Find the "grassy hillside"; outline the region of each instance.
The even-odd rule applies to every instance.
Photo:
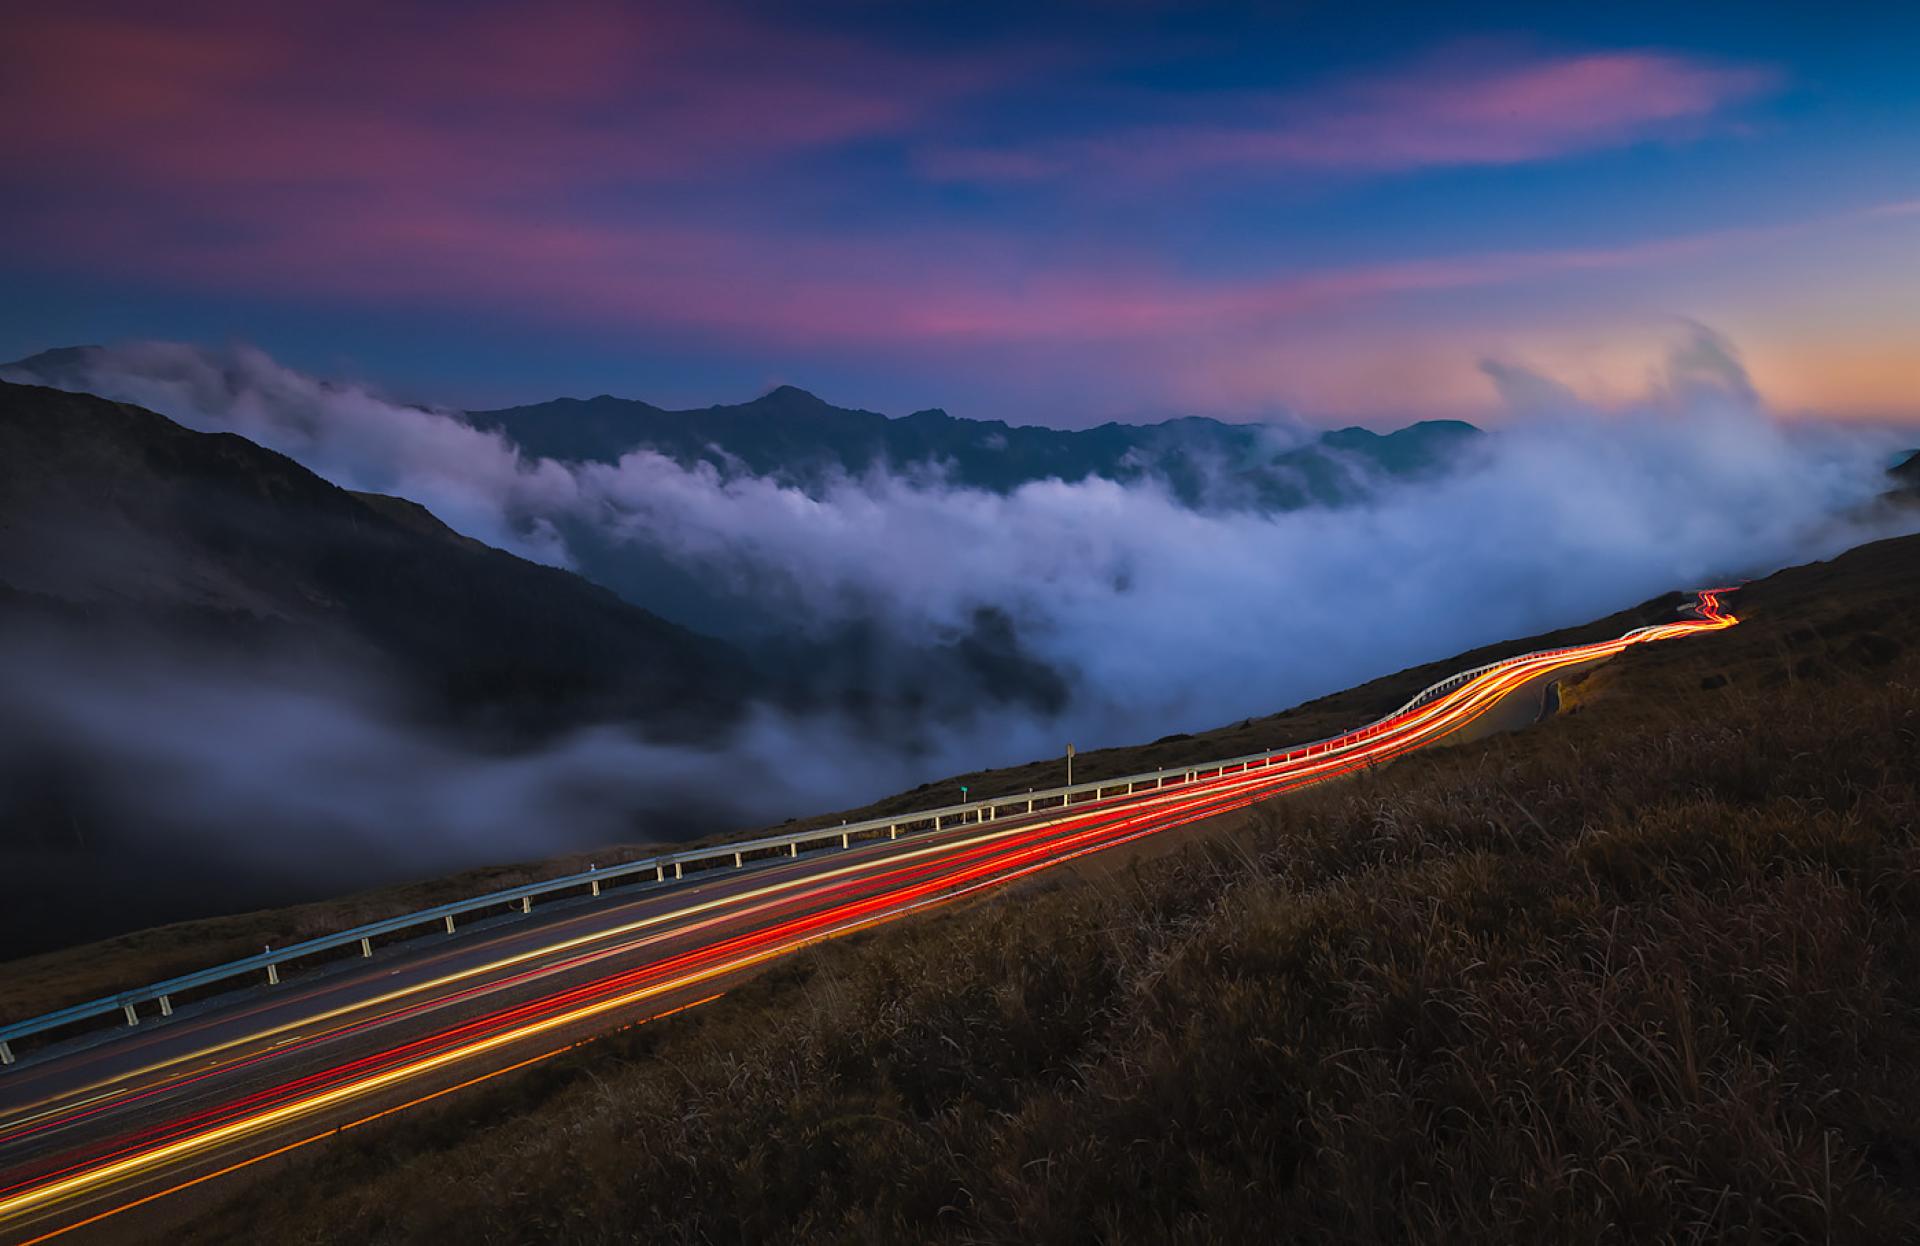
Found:
[[[205,1219],[194,1240],[563,1242],[828,1240],[1329,1241],[1913,1240],[1920,1212],[1920,771],[1920,539],[1906,539],[1771,577],[1734,600],[1747,623],[1729,632],[1633,651],[1572,689],[1563,718],[1523,735],[1415,757],[1364,780],[1281,801],[1124,870],[1051,880],[812,952],[702,1010],[595,1045],[532,1074],[360,1132]]]
[[[650,855],[660,846],[634,842],[542,861],[476,869],[320,902],[179,922],[6,962],[0,966],[0,1018],[21,1018],[251,954],[263,946],[282,946],[444,902],[581,871],[590,860],[605,866]],[[1148,744],[1082,753],[1076,758],[1074,778],[1083,782],[1278,748],[1329,736],[1380,716],[1446,675],[1520,652],[1613,637],[1642,624],[1670,621],[1683,597],[1670,594],[1586,625],[1503,642],[1407,669],[1272,715],[1229,724],[1207,732],[1171,736]],[[966,773],[901,792],[860,807],[793,819],[782,827],[802,830],[957,802],[962,783],[975,793],[1009,793],[1060,786],[1064,781],[1064,761],[1053,757],[1014,767]],[[435,522],[410,504],[384,498],[408,522]],[[742,829],[723,838],[741,838],[781,828]]]

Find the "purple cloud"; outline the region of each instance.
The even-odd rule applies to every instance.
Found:
[[[1687,133],[1728,108],[1779,87],[1780,75],[1764,67],[1718,64],[1656,51],[1622,51],[1492,60],[1480,55],[1438,55],[1403,71],[1335,83],[1303,94],[1244,93],[1206,98],[1203,117],[1089,136],[1073,143],[1007,148],[936,148],[924,154],[921,168],[935,179],[987,182],[1037,181],[1057,176],[1099,174],[1160,178],[1211,170],[1301,169],[1395,172],[1437,166],[1498,165],[1540,160]]]

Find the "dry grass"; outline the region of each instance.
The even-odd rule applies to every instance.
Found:
[[[1743,629],[1627,655],[1579,691],[1577,712],[1527,735],[1414,758],[1372,778],[1266,806],[1254,826],[1102,878],[1044,885],[809,953],[705,1010],[601,1043],[540,1073],[356,1136],[198,1225],[199,1239],[310,1242],[939,1241],[1907,1241],[1920,1222],[1920,687],[1920,584],[1913,546],[1756,585]]]
[[[0,1022],[20,1019],[257,953],[264,945],[281,946],[458,899],[584,870],[590,860],[606,867],[662,851],[658,844],[629,843],[537,862],[481,868],[417,882],[379,888],[333,900],[176,923],[0,964]],[[1447,674],[1515,653],[1612,636],[1644,623],[1672,618],[1676,594],[1577,628],[1506,642],[1397,673],[1273,715],[1145,745],[1086,752],[1076,759],[1075,779],[1089,781],[1270,749],[1331,735],[1376,717]],[[1050,759],[1018,767],[961,775],[890,796],[863,807],[793,820],[782,827],[734,831],[699,842],[739,839],[777,831],[829,826],[958,801],[961,783],[977,793],[1010,793],[1062,784],[1063,761]]]

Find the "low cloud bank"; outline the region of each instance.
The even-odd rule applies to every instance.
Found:
[[[205,670],[167,672],[149,701],[197,719],[190,749],[152,721],[93,706],[86,679],[8,695],[131,771],[151,762],[176,777],[157,797],[203,824],[269,824],[280,809],[352,825],[371,842],[393,844],[393,826],[419,827],[436,852],[483,842],[497,856],[547,851],[561,822],[609,838],[642,833],[620,809],[696,802],[721,826],[807,812],[960,769],[1151,737],[1269,712],[1395,669],[1498,639],[1582,621],[1669,590],[1768,570],[1878,536],[1850,516],[1886,485],[1880,471],[1895,441],[1883,430],[1778,420],[1766,414],[1729,343],[1695,324],[1645,399],[1624,410],[1593,410],[1552,380],[1507,362],[1485,366],[1515,416],[1443,479],[1384,487],[1365,505],[1274,514],[1193,511],[1161,483],[1037,482],[1003,494],[953,487],[933,472],[838,477],[810,494],[762,477],[721,474],[638,450],[614,465],[534,461],[450,413],[394,404],[363,388],[322,383],[244,347],[217,354],[168,343],[109,348],[63,384],[152,407],[197,429],[240,432],[340,484],[413,497],[461,532],[547,563],[578,565],[581,542],[663,562],[795,631],[821,635],[859,624],[908,647],[952,640],[986,609],[1009,621],[1024,653],[1061,673],[1070,694],[1057,715],[984,700],[979,714],[923,727],[906,748],[845,723],[790,722],[763,712],[723,751],[650,751],[615,732],[583,735],[536,757],[478,758],[420,738],[387,737],[377,708]],[[328,810],[344,786],[375,794]]]
[[[831,807],[850,792],[880,792],[912,781],[906,758],[869,748],[850,725],[826,717],[799,724],[763,709],[751,713],[721,750],[659,744],[616,726],[592,727],[514,754],[482,751],[455,734],[418,726],[384,674],[333,658],[251,656],[112,631],[58,629],[15,620],[0,629],[0,822],[12,897],[0,924],[14,955],[208,913],[305,900],[470,867],[777,822]]]
[[[841,781],[781,763],[797,746],[788,724],[763,712],[748,718],[725,752],[651,743],[614,726],[585,729],[540,748],[511,754],[481,752],[455,738],[411,725],[388,680],[340,662],[233,656],[202,647],[130,641],[104,653],[98,636],[16,625],[1,631],[0,771],[14,793],[85,763],[80,799],[89,825],[112,837],[125,827],[159,828],[188,855],[213,855],[250,868],[326,868],[372,855],[387,873],[514,856],[534,845],[557,850],[589,847],[646,832],[655,819],[698,820],[701,811],[777,821],[829,799]],[[304,852],[292,852],[277,828],[294,828]],[[865,773],[869,781],[892,778],[884,764]]]

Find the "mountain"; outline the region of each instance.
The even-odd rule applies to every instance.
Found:
[[[1313,504],[1342,505],[1364,498],[1382,478],[1420,478],[1443,470],[1481,434],[1471,423],[1447,420],[1422,421],[1383,435],[1356,426],[1317,434],[1270,424],[1238,424],[1188,416],[1145,426],[1111,422],[1079,431],[954,417],[937,407],[894,418],[873,411],[837,407],[802,389],[784,384],[748,402],[682,410],[606,395],[463,413],[472,425],[501,433],[528,455],[570,462],[614,462],[631,451],[649,448],[685,467],[706,464],[726,477],[748,474],[769,477],[817,493],[835,478],[877,469],[908,474],[938,471],[956,485],[1001,492],[1047,478],[1073,482],[1095,477],[1124,482],[1159,477],[1186,505],[1222,509],[1290,510]],[[70,389],[93,389],[103,347],[54,348],[0,367],[11,374]]]
[[[1076,481],[1097,477],[1126,482],[1158,475],[1187,505],[1280,510],[1313,504],[1340,505],[1364,496],[1373,477],[1420,477],[1443,469],[1480,431],[1459,421],[1424,421],[1385,435],[1354,427],[1308,437],[1272,425],[1227,423],[1193,416],[1150,425],[1105,424],[1081,431],[957,418],[935,408],[895,419],[866,410],[839,408],[793,386],[782,386],[746,403],[677,411],[607,395],[466,413],[472,424],[504,434],[529,455],[568,461],[613,462],[633,449],[651,449],[686,467],[705,463],[721,473],[769,476],[813,491],[837,475],[939,469],[956,485],[1003,492],[1046,478]]]
[[[732,719],[748,692],[745,661],[733,650],[658,617],[573,574],[532,563],[456,534],[416,503],[337,488],[293,461],[235,435],[196,433],[148,410],[83,394],[0,382],[0,619],[58,621],[63,628],[144,632],[157,640],[350,657],[383,665],[429,716],[517,739],[589,722],[628,721],[671,735],[703,734]]]
[[[907,732],[1011,702],[1042,711],[1057,711],[1066,696],[1062,675],[1037,662],[1006,615],[983,608],[936,634],[897,635],[862,616],[826,628],[798,629],[789,608],[753,581],[692,564],[655,542],[631,539],[586,515],[561,512],[547,517],[579,574],[638,608],[643,625],[613,629],[649,651],[636,655],[575,643],[545,629],[527,651],[550,639],[557,651],[578,655],[581,689],[595,670],[621,671],[620,679],[641,679],[657,655],[665,672],[686,671],[688,680],[661,697],[650,719],[670,715],[676,728],[714,721],[714,701],[737,702],[732,690],[748,685],[785,704],[838,710],[869,726],[885,715],[890,733]],[[818,463],[820,446],[852,446],[845,429],[864,423],[888,426],[885,416],[839,411],[794,389],[768,394],[730,426],[759,463]],[[54,349],[0,368],[0,374],[86,392],[113,371],[99,346]],[[357,518],[370,508],[392,523],[443,543],[461,541],[428,512],[409,501],[358,494]],[[575,425],[532,421],[527,436],[560,438],[538,443],[542,453],[574,453],[611,433],[589,420]],[[234,361],[197,353],[191,384],[241,392],[252,383]],[[660,655],[701,650],[696,633],[752,651],[750,657],[728,648],[722,661],[676,661]],[[141,565],[166,561],[122,553],[141,538],[136,532],[126,540],[99,540],[98,556]],[[408,671],[446,656],[428,642],[389,655]],[[357,636],[394,625],[383,613],[395,603],[370,601],[369,619],[344,630]],[[578,595],[529,592],[517,584],[507,596],[514,609],[529,600],[567,601]],[[520,705],[494,714],[519,730],[535,717],[532,706]],[[607,688],[592,716],[623,717],[618,691]],[[663,624],[660,615],[691,631],[676,631],[672,643],[655,646],[648,637]],[[547,720],[562,725],[580,720],[573,706],[554,705]],[[451,717],[466,723],[487,707],[464,703],[451,708]],[[752,438],[762,425],[789,438],[760,447]],[[164,394],[180,378],[162,373],[153,389]],[[63,520],[63,540],[71,545],[77,525]],[[506,645],[495,658],[508,662],[517,648]],[[564,444],[568,431],[580,434],[580,445]],[[493,552],[467,540],[476,557]],[[470,643],[463,616],[460,644]]]
[[[1903,453],[1901,461],[1888,469],[1888,475],[1897,482],[1896,487],[1905,490],[1913,490],[1920,489],[1920,449]]]
[[[956,418],[938,409],[892,418],[875,412],[836,407],[796,387],[782,386],[749,402],[678,411],[606,395],[466,414],[472,424],[502,434],[528,455],[565,461],[610,463],[637,449],[650,449],[685,467],[704,466],[723,478],[768,477],[818,496],[837,479],[878,470],[909,476],[938,473],[955,485],[1003,493],[1038,480],[1163,480],[1181,502],[1197,509],[1280,511],[1361,501],[1384,481],[1425,479],[1443,472],[1483,434],[1469,423],[1426,421],[1384,435],[1354,427],[1311,436],[1273,426],[1184,418],[1143,426],[1110,423],[1082,431]],[[693,628],[759,649],[784,648],[787,622],[728,578],[704,573],[658,549],[610,537],[601,525],[563,516],[554,522],[583,573],[631,600],[643,600]],[[942,687],[930,674],[951,672],[950,654],[877,655],[872,630],[855,627],[842,635],[819,638],[804,660],[781,661],[782,668],[805,671],[815,687]],[[968,662],[964,672],[992,697],[1011,696],[1036,685],[987,673],[1029,667],[1014,634],[992,619],[981,619],[970,646],[987,645],[997,655],[984,666]]]

